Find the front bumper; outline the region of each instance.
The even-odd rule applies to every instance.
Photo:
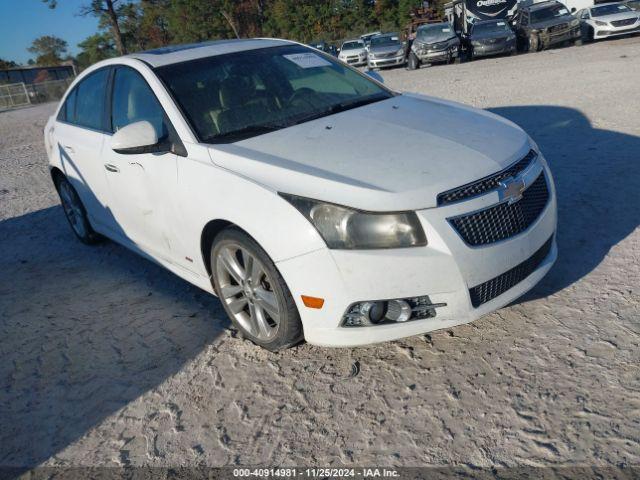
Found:
[[[367,65],[367,57],[362,58],[358,57],[355,58],[351,57],[348,57],[344,58],[340,58],[340,60],[349,65],[352,66],[358,67]]]
[[[416,55],[420,60],[421,62],[426,63],[443,61],[447,61],[454,58],[458,57],[459,50],[458,46],[452,46],[439,50],[418,50]]]
[[[474,56],[478,57],[496,55],[511,53],[516,51],[516,42],[514,41],[510,43],[504,42],[493,44],[481,44],[472,46]]]
[[[567,41],[576,40],[581,38],[581,30],[579,24],[578,26],[569,28],[563,31],[557,32],[551,32],[545,31],[540,34],[540,37],[545,47],[559,44]]]
[[[511,238],[482,247],[469,247],[448,222],[447,218],[495,205],[499,201],[497,192],[490,192],[482,196],[446,206],[419,211],[418,215],[425,230],[429,243],[427,247],[387,250],[354,251],[321,249],[277,264],[295,299],[303,322],[305,338],[309,343],[326,346],[353,346],[393,340],[470,322],[510,303],[530,289],[549,271],[557,256],[555,234],[557,219],[555,193],[552,178],[541,155],[539,159],[547,176],[550,193],[549,201],[537,220],[525,231]],[[438,308],[436,317],[402,323],[360,327],[341,327],[342,318],[350,305],[362,301],[417,297],[428,295],[433,303],[446,303],[445,307]],[[532,273],[510,289],[476,308],[472,306],[469,289],[506,272],[527,260],[550,239],[552,243],[551,248]],[[306,308],[301,301],[301,294],[325,298],[324,308],[318,310]]]
[[[630,26],[622,27],[608,27],[596,29],[594,32],[594,39],[600,39],[613,37],[618,36],[631,34],[640,32],[640,21],[635,24]]]
[[[406,58],[404,54],[403,55],[394,57],[387,58],[373,59],[369,56],[368,63],[369,67],[377,68],[402,65],[406,62]]]

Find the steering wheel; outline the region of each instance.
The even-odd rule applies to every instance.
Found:
[[[304,87],[294,91],[292,95],[290,96],[289,101],[290,104],[296,101],[301,100],[308,104],[313,105],[313,104],[309,97],[316,97],[316,92],[310,88]]]

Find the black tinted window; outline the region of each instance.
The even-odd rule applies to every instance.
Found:
[[[76,87],[76,116],[75,121],[71,122],[81,126],[99,130],[105,130],[103,123],[105,107],[105,100],[108,77],[108,70],[104,69],[91,74]]]
[[[112,108],[112,131],[116,131],[125,126],[132,123],[145,120],[150,122],[156,129],[159,139],[166,135],[166,130],[164,123],[164,111],[147,83],[139,73],[130,68],[117,68],[114,80]]]

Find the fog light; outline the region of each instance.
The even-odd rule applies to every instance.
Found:
[[[385,318],[391,321],[398,322],[406,322],[411,318],[412,312],[411,306],[407,302],[403,300],[393,300],[388,303],[387,311]]]
[[[436,317],[436,308],[443,307],[447,305],[446,303],[433,304],[428,296],[422,296],[402,299],[395,299],[384,301],[371,301],[359,302],[351,305],[343,317],[342,326],[347,327],[372,326],[383,324],[403,323],[412,320],[418,320]]]
[[[366,316],[372,324],[378,324],[384,320],[387,309],[387,302],[366,302],[362,304],[361,310],[362,314]]]

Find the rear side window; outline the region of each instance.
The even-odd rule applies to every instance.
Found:
[[[63,121],[70,123],[75,123],[76,91],[78,90],[74,89],[70,93],[67,97],[62,107],[59,112],[57,119]]]
[[[112,99],[112,112],[111,127],[114,132],[127,125],[140,121],[149,121],[155,128],[159,138],[163,138],[167,133],[164,120],[164,111],[148,84],[140,74],[131,68],[121,67],[116,70],[114,81]]]
[[[75,89],[76,93],[75,104],[75,117],[74,121],[66,120],[79,126],[99,130],[106,130],[104,123],[105,111],[105,102],[109,71],[107,68],[96,72],[83,79]]]

